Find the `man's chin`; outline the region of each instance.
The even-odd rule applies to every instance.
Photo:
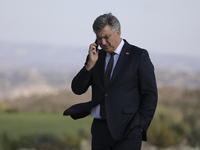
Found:
[[[114,52],[113,49],[109,48],[104,48],[103,50],[108,53],[110,53]]]
[[[105,50],[104,48],[104,51],[108,53],[112,53],[112,51],[107,49]]]

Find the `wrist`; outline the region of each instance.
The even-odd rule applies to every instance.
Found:
[[[95,63],[88,62],[85,67],[87,71],[89,71],[94,67]]]

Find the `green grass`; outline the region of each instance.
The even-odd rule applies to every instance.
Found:
[[[42,114],[36,113],[0,113],[0,142],[3,133],[7,133],[8,136],[13,138],[17,138],[22,135],[39,134],[47,133],[51,133],[61,137],[66,135],[70,133],[71,134],[78,134],[78,131],[83,130],[89,133],[90,135],[90,130],[92,121],[92,117],[91,116],[81,119],[77,120],[73,120],[71,117],[67,116],[62,116],[62,114],[54,114],[40,113]]]

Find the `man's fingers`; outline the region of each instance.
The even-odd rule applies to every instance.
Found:
[[[94,43],[92,44],[91,44],[89,49],[89,53],[93,51],[96,51],[96,44]]]

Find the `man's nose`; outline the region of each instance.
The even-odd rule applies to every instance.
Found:
[[[106,40],[107,39],[102,38],[102,45],[105,45],[107,43]]]

